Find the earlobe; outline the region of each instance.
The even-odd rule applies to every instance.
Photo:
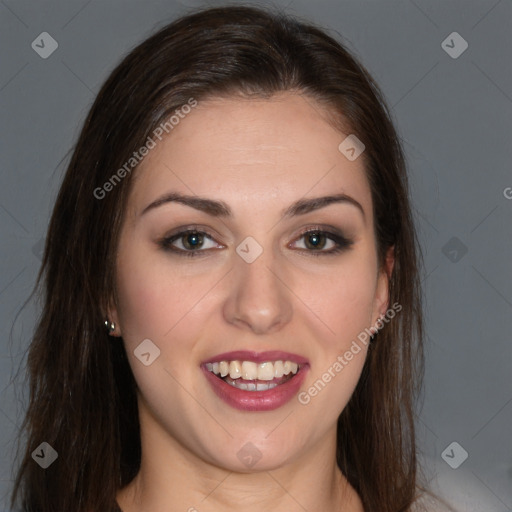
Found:
[[[114,303],[113,298],[109,299],[109,305],[107,308],[107,313],[105,316],[105,326],[110,336],[117,337],[121,336],[121,330],[120,326],[117,312],[117,308]]]

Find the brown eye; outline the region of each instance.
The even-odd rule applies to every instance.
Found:
[[[185,234],[181,237],[182,245],[187,249],[196,249],[201,247],[204,242],[204,237],[202,233],[195,232]]]
[[[319,255],[330,255],[338,253],[350,247],[354,242],[344,237],[343,235],[318,229],[310,229],[303,232],[297,240],[305,239],[303,247],[296,247],[316,256]]]
[[[321,249],[325,247],[327,239],[326,235],[322,233],[310,232],[304,236],[305,244],[308,249]]]
[[[208,249],[212,249],[219,246],[215,243],[212,236],[205,232],[196,230],[189,229],[164,238],[158,244],[165,250],[173,252],[179,255],[190,256],[194,256],[203,255]],[[209,240],[210,246],[204,246]]]

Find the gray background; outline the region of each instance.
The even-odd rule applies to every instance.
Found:
[[[458,1],[283,0],[274,3],[293,13],[308,18],[343,36],[345,44],[361,59],[383,89],[403,141],[409,163],[416,216],[425,259],[423,278],[426,301],[427,339],[427,367],[423,406],[418,423],[419,443],[426,475],[434,487],[463,511],[512,511],[511,384],[512,352],[510,323],[512,306],[511,235],[512,193],[511,150],[512,104],[512,0]],[[1,250],[0,295],[1,340],[0,363],[0,434],[2,457],[0,464],[0,510],[6,509],[7,495],[11,484],[14,434],[23,417],[26,394],[19,379],[12,383],[37,317],[37,303],[21,308],[33,287],[49,215],[72,147],[82,122],[103,80],[126,52],[159,27],[202,2],[91,0],[56,1],[0,0],[0,117],[2,121],[0,210]],[[443,450],[456,440],[470,455],[458,469],[453,469],[442,459]],[[48,32],[58,43],[58,49],[46,59],[41,58],[30,45],[43,32]],[[440,44],[455,30],[470,46],[457,58],[452,58]],[[462,452],[457,448],[448,454],[456,461]],[[458,51],[460,42],[447,42]]]

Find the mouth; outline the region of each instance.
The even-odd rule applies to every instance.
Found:
[[[219,355],[201,364],[202,369],[217,396],[231,406],[238,409],[256,411],[273,410],[285,404],[297,393],[309,367],[308,361],[298,355],[282,352],[271,352],[257,353],[245,351],[238,351]]]
[[[253,361],[243,361],[233,360],[231,361],[224,361],[206,364],[206,369],[232,386],[247,391],[265,391],[285,383],[298,373],[300,366],[296,363],[288,360],[284,361],[280,360],[257,363]]]

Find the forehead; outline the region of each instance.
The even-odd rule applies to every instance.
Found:
[[[130,201],[131,208],[138,211],[160,194],[173,190],[184,193],[224,199],[232,205],[234,211],[245,202],[250,201],[252,207],[267,209],[278,204],[277,210],[301,197],[338,193],[352,195],[371,212],[371,195],[366,177],[363,156],[351,162],[339,151],[338,146],[349,134],[336,129],[326,121],[325,110],[312,99],[298,94],[283,93],[267,99],[219,98],[201,102],[162,140],[155,139],[156,145],[144,159],[135,173],[135,179]]]

